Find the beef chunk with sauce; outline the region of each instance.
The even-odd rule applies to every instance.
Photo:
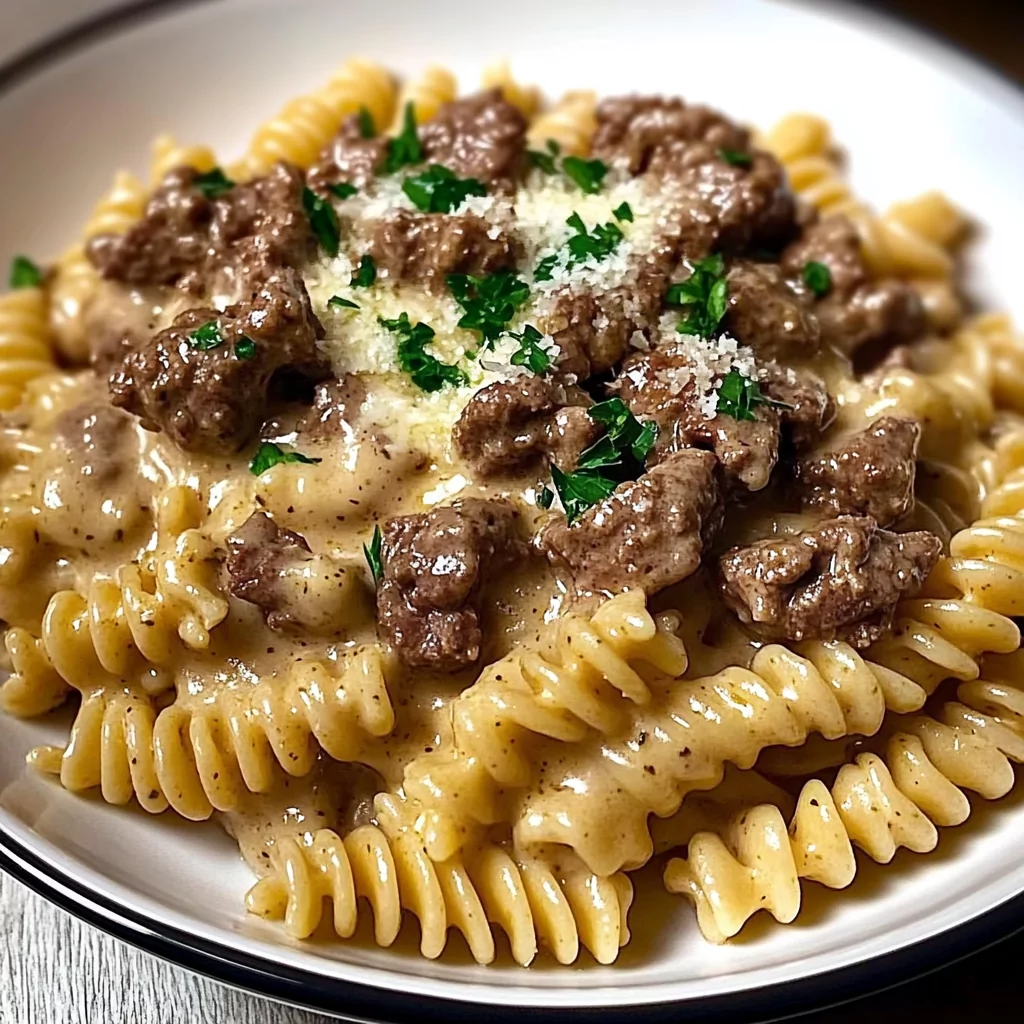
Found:
[[[384,134],[364,139],[358,113],[347,117],[337,135],[325,148],[307,174],[307,182],[310,188],[322,195],[327,195],[328,186],[343,182],[362,188],[373,179],[385,156],[388,140]]]
[[[916,456],[921,430],[914,419],[887,416],[878,420],[863,431],[809,455],[796,464],[796,479],[805,507],[822,509],[833,515],[850,514],[870,516],[885,527],[905,515],[913,504]]]
[[[704,549],[721,524],[723,510],[714,455],[696,450],[686,450],[673,454],[633,482],[621,483],[609,497],[593,506],[573,526],[561,519],[553,520],[540,534],[539,543],[552,562],[568,566],[580,593],[617,592],[627,588],[642,588],[650,594],[688,577],[699,568]]]
[[[511,238],[504,232],[496,231],[481,217],[471,214],[424,214],[406,210],[399,210],[375,222],[370,250],[380,274],[393,282],[406,281],[420,284],[439,292],[446,291],[446,276],[454,273],[484,276],[515,265],[516,250]]]
[[[804,293],[790,285],[777,264],[736,260],[729,268],[727,276],[728,304],[723,328],[762,359],[808,358],[816,355],[820,344],[820,325]]]
[[[785,439],[799,452],[814,445],[835,418],[836,406],[823,380],[808,369],[797,369],[771,364],[764,368],[759,383],[763,394],[776,403]]]
[[[213,200],[207,199],[194,183],[197,173],[191,168],[179,168],[169,173],[150,199],[142,219],[123,235],[101,235],[90,239],[87,248],[89,258],[104,278],[137,285],[175,284],[194,293],[210,290],[208,278],[217,270],[227,270],[226,285],[268,266],[300,264],[309,254],[313,238],[301,203],[302,175],[296,168],[279,163],[266,176],[235,187]]]
[[[356,374],[345,374],[342,378],[325,381],[316,386],[312,405],[297,427],[300,436],[309,440],[328,440],[344,436],[352,431],[360,409],[367,396],[366,383]]]
[[[925,310],[919,295],[909,284],[893,279],[871,281],[862,257],[859,237],[853,224],[845,217],[832,215],[806,229],[802,236],[783,251],[781,262],[783,272],[798,281],[808,261],[820,262],[830,269],[831,289],[814,307],[824,341],[848,354],[868,343],[883,341],[893,345],[913,340],[925,329]]]
[[[544,453],[564,471],[573,468],[581,452],[592,443],[600,432],[600,428],[585,412],[591,400],[580,389],[562,386],[539,376],[523,376],[512,381],[491,384],[477,392],[467,404],[453,430],[453,442],[458,453],[479,475],[488,476],[514,469]]]
[[[80,403],[62,412],[55,421],[54,430],[56,439],[69,453],[80,474],[94,486],[109,483],[139,458],[134,433],[135,420],[125,412],[110,405],[105,401],[95,399]]]
[[[527,122],[520,110],[505,100],[499,88],[494,88],[442,105],[435,117],[421,125],[418,130],[425,163],[443,165],[460,178],[473,178],[485,185],[489,192],[511,192],[525,167],[526,135]]]
[[[862,648],[881,638],[890,628],[893,611],[899,598],[916,592],[942,553],[940,539],[925,531],[897,534],[880,529],[871,517],[840,516],[788,539],[771,538],[727,552],[719,561],[722,595],[739,618],[767,639],[792,641],[841,639]]]
[[[480,591],[484,576],[500,570],[503,565],[525,556],[526,550],[517,533],[518,514],[512,505],[502,500],[463,499],[425,513],[392,518],[383,527],[383,576],[378,589],[378,622],[380,633],[406,665],[448,672],[468,667],[479,659],[481,644],[479,613]]]
[[[182,450],[227,453],[237,451],[252,437],[264,415],[268,391],[275,374],[284,370],[312,377],[324,377],[327,371],[315,343],[323,330],[313,314],[300,276],[291,269],[278,269],[267,276],[251,300],[227,308],[223,313],[203,308],[186,311],[152,340],[128,349],[110,376],[111,402],[139,416],[147,428],[164,431]],[[209,349],[193,345],[193,332],[213,322],[223,343]],[[239,358],[234,347],[244,336],[254,343],[253,358]]]

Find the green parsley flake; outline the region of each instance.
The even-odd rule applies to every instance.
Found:
[[[510,335],[520,341],[520,347],[510,358],[512,365],[528,367],[536,375],[543,375],[551,366],[552,362],[550,354],[540,345],[544,337],[539,330],[532,325],[526,325],[521,333]]]
[[[486,195],[486,188],[479,180],[471,178],[461,180],[449,169],[440,165],[431,165],[426,170],[415,176],[407,178],[402,185],[402,190],[419,210],[430,213],[452,213],[470,196],[482,197]]]
[[[16,255],[12,261],[9,274],[9,288],[16,289],[38,287],[43,284],[43,274],[38,265],[23,255]]]
[[[259,476],[278,464],[296,463],[309,464],[317,464],[321,462],[321,458],[310,458],[297,451],[286,450],[277,444],[270,442],[264,442],[260,446],[250,463],[249,469],[253,475]]]
[[[622,202],[613,212],[613,216],[621,222],[633,222],[634,218],[633,212],[630,206],[627,202]]]
[[[832,277],[830,269],[826,264],[813,260],[807,262],[802,269],[802,278],[804,282],[818,298],[823,297],[832,289]]]
[[[677,332],[709,339],[714,336],[727,309],[728,291],[724,268],[724,261],[720,253],[694,262],[691,276],[685,281],[672,284],[667,292],[665,302],[670,305],[690,308],[688,315],[677,327]]]
[[[421,323],[412,324],[407,313],[403,311],[397,319],[379,318],[379,324],[399,335],[398,358],[401,368],[411,376],[413,383],[426,392],[437,392],[447,385],[457,386],[468,383],[466,375],[458,366],[444,363],[425,351],[425,347],[434,339],[435,333],[429,325]]]
[[[738,420],[755,420],[754,411],[761,406],[768,406],[781,409],[792,409],[789,404],[771,399],[762,393],[758,382],[744,376],[736,370],[732,370],[723,378],[719,387],[716,410]]]
[[[341,182],[327,186],[328,190],[339,199],[344,200],[350,198],[358,193],[358,188],[350,183],[346,182]]]
[[[379,585],[383,575],[382,535],[379,525],[375,525],[369,546],[363,544],[363,552],[375,585]]]
[[[255,357],[257,350],[257,346],[255,342],[247,336],[242,336],[236,342],[234,348],[235,355],[239,360],[248,361]]]
[[[448,275],[447,282],[451,293],[465,312],[458,322],[458,326],[478,332],[489,347],[500,337],[518,310],[529,298],[529,286],[518,278],[513,270],[505,269],[484,277],[476,277],[469,275]]]
[[[587,160],[577,156],[571,155],[564,158],[562,162],[562,170],[583,192],[594,195],[600,191],[604,179],[608,171],[607,165],[599,159]]]
[[[722,147],[717,152],[719,157],[724,161],[732,166],[747,167],[752,164],[753,158],[750,153]]]
[[[328,256],[336,257],[339,251],[340,235],[340,226],[337,214],[331,204],[306,187],[303,191],[303,205],[313,231],[321,247]]]
[[[361,138],[370,139],[375,137],[377,133],[373,116],[367,107],[361,106],[358,113],[358,120]]]
[[[554,493],[550,487],[544,485],[536,494],[536,506],[545,510],[550,509],[553,503]]]
[[[192,184],[201,191],[205,198],[211,201],[235,187],[235,182],[228,178],[220,167],[215,167],[209,171],[196,175],[193,179]]]
[[[193,348],[204,351],[216,348],[223,344],[224,340],[220,331],[219,324],[215,321],[209,321],[190,333],[187,338],[189,345]]]
[[[359,305],[351,300],[338,295],[334,295],[327,301],[327,306],[331,308],[344,309],[360,309]]]
[[[555,174],[557,169],[555,162],[562,149],[557,141],[550,139],[546,143],[546,152],[542,151],[528,150],[526,155],[531,166],[536,167],[546,174]]]
[[[377,272],[375,262],[369,254],[364,254],[361,258],[358,267],[351,277],[350,282],[351,286],[356,287],[370,287],[376,282]]]
[[[567,240],[565,248],[568,252],[551,254],[539,261],[534,271],[534,280],[539,281],[551,280],[555,269],[561,261],[567,271],[575,266],[589,260],[597,262],[611,256],[625,236],[617,224],[611,222],[596,225],[589,231],[579,214],[575,212],[565,221],[576,233]]]
[[[402,132],[388,142],[383,168],[386,173],[394,173],[403,166],[419,164],[423,160],[422,148],[417,132],[413,102],[408,102],[404,108]]]
[[[572,524],[592,506],[607,498],[618,485],[618,481],[594,469],[582,469],[566,474],[552,463],[551,470],[553,483],[565,512],[568,523]]]

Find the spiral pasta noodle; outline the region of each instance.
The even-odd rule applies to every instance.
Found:
[[[507,61],[498,61],[485,68],[480,82],[484,89],[499,88],[506,101],[518,108],[527,119],[533,117],[540,104],[540,91],[535,87],[521,85],[512,74]]]
[[[158,185],[169,172],[180,167],[189,167],[200,173],[210,172],[217,164],[216,158],[210,147],[198,145],[180,145],[170,134],[162,134],[153,141],[151,152],[150,175],[150,183],[154,186]]]
[[[50,334],[45,294],[40,287],[27,287],[14,290],[0,297],[0,412],[16,408],[21,402],[28,383],[43,375],[50,373],[55,369],[53,354],[49,341]]]
[[[450,71],[440,67],[431,67],[426,69],[420,77],[409,82],[402,88],[391,128],[392,133],[396,134],[401,131],[406,108],[412,103],[413,117],[416,123],[420,124],[435,117],[441,107],[455,99],[457,92],[457,81]]]
[[[532,149],[543,150],[549,141],[557,144],[563,153],[575,155],[586,155],[590,150],[592,139],[597,127],[596,112],[597,101],[594,93],[587,91],[576,91],[568,93],[548,109],[537,114],[530,123],[527,136],[528,143]]]
[[[271,851],[271,873],[252,888],[245,899],[250,912],[271,919],[284,920],[288,933],[297,938],[309,937],[321,921],[325,897],[333,904],[333,928],[338,937],[349,938],[356,929],[360,896],[366,899],[373,913],[375,941],[381,946],[390,946],[399,933],[403,908],[420,921],[422,955],[435,959],[444,950],[449,927],[461,931],[477,963],[491,963],[496,953],[492,925],[501,928],[509,938],[513,959],[525,966],[533,960],[541,944],[562,964],[575,962],[582,944],[600,963],[611,963],[628,939],[626,916],[632,897],[632,885],[623,873],[602,879],[578,865],[555,869],[540,859],[518,859],[493,843],[482,844],[438,864],[428,857],[416,832],[403,824],[401,807],[386,794],[377,798],[378,825],[361,825],[342,838],[332,830],[319,830],[305,842],[294,838],[278,839]]]
[[[344,63],[335,75],[320,89],[289,101],[277,116],[261,125],[253,137],[242,161],[230,170],[230,176],[238,180],[266,173],[274,163],[284,160],[305,168],[311,166],[320,152],[337,132],[346,117],[364,108],[370,113],[376,126],[389,125],[395,110],[395,90],[391,75],[381,66],[362,58],[352,58]]]
[[[59,351],[72,363],[83,364],[88,361],[89,351],[85,335],[84,310],[97,285],[98,276],[87,258],[83,242],[78,242],[57,259],[48,287],[49,317]],[[83,229],[83,240],[105,234],[123,234],[142,216],[146,199],[145,187],[133,174],[122,171],[116,174],[112,187],[95,206]]]

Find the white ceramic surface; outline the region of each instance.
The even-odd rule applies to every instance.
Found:
[[[1018,285],[1024,202],[1017,183],[1024,158],[1024,101],[1017,92],[964,60],[908,33],[821,3],[810,8],[744,0],[636,0],[628,5],[592,0],[585,5],[519,0],[513,10],[466,0],[439,5],[397,0],[386,6],[307,0],[274,3],[226,0],[175,9],[72,54],[0,96],[0,132],[6,155],[0,166],[0,266],[15,250],[45,256],[65,245],[117,165],[144,171],[149,139],[167,129],[183,140],[212,142],[227,159],[238,151],[254,125],[292,95],[318,84],[347,54],[363,52],[407,73],[434,62],[452,66],[468,89],[490,57],[508,55],[520,79],[542,84],[550,95],[585,85],[606,93],[640,90],[667,91],[713,103],[740,118],[762,125],[795,108],[824,113],[853,155],[853,182],[878,204],[932,187],[943,188],[987,225],[971,260],[974,290],[986,301],[1024,317],[1024,297]],[[287,942],[277,929],[244,915],[241,898],[251,880],[229,840],[212,825],[195,826],[70,796],[24,769],[23,756],[33,744],[63,741],[66,719],[27,723],[0,718],[0,828],[67,875],[151,920],[312,973],[403,991],[507,1005],[624,1006],[742,991],[835,970],[915,943],[968,921],[1024,891],[1024,805],[1020,796],[980,809],[969,826],[945,833],[937,853],[924,859],[902,854],[887,869],[867,865],[852,890],[834,895],[805,886],[806,915],[787,929],[759,921],[731,946],[705,945],[688,906],[659,894],[656,876],[647,878],[631,922],[635,938],[616,965],[558,968],[542,958],[533,969],[473,965],[455,937],[441,962],[421,961],[407,940],[391,951],[356,943],[308,946]]]

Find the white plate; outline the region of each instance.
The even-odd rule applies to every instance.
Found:
[[[0,79],[0,133],[6,154],[0,166],[0,266],[15,250],[46,256],[67,244],[117,165],[144,171],[150,137],[167,129],[183,140],[213,142],[226,157],[238,151],[254,125],[293,95],[317,84],[349,53],[363,52],[407,73],[436,62],[451,66],[471,89],[485,60],[507,54],[521,80],[541,83],[550,94],[585,85],[606,93],[653,89],[707,101],[742,119],[764,124],[795,108],[824,113],[853,155],[853,183],[877,204],[940,187],[996,230],[983,235],[972,256],[973,282],[981,299],[1024,317],[1018,242],[1024,234],[1024,198],[1017,183],[1024,160],[1024,101],[1014,89],[984,70],[907,30],[840,8],[809,8],[745,1],[634,0],[628,6],[602,0],[564,6],[541,0],[495,5],[468,0],[439,4],[400,0],[383,5],[301,0],[277,3],[227,1],[168,6],[144,19],[123,20]],[[70,796],[25,770],[23,756],[33,744],[63,741],[65,721],[0,722],[0,863],[68,909],[154,952],[226,980],[308,1005],[389,1019],[451,1017],[456,1009],[423,998],[490,1003],[493,1016],[523,1006],[547,1009],[649,1007],[684,1001],[689,1021],[714,1012],[776,1014],[894,981],[996,938],[1024,917],[1024,806],[1020,797],[978,810],[970,825],[944,834],[938,852],[922,859],[903,853],[888,868],[866,865],[851,891],[825,894],[806,885],[805,910],[798,924],[785,928],[757,920],[736,943],[720,948],[703,943],[688,905],[660,893],[656,878],[647,878],[631,922],[635,938],[615,966],[476,966],[465,953],[424,962],[409,941],[390,951],[355,943],[312,946],[288,943],[277,929],[244,915],[241,898],[251,880],[232,844],[215,827],[187,825]]]

